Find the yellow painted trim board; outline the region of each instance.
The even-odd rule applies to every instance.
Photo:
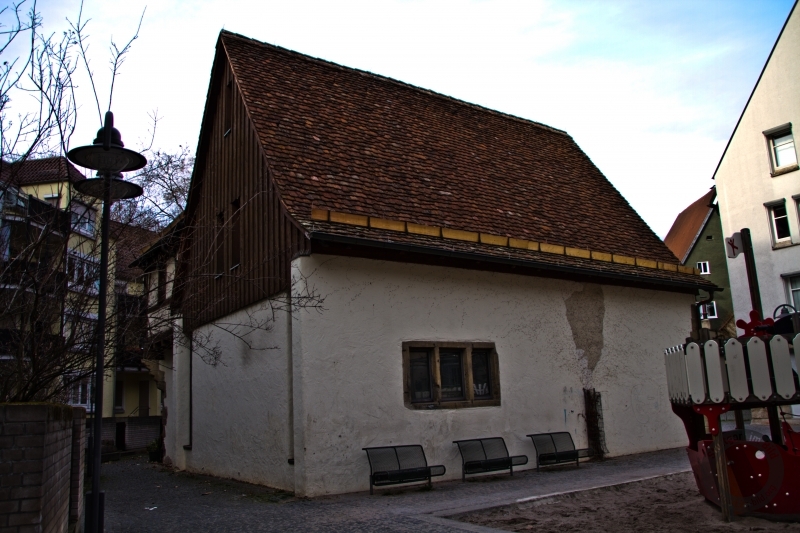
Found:
[[[494,246],[515,248],[593,260],[668,271],[699,275],[699,270],[691,267],[641,258],[552,244],[496,235],[456,229],[439,227],[368,216],[337,212],[313,208],[311,212],[311,220],[328,221],[336,223],[430,236],[453,240],[481,243]]]

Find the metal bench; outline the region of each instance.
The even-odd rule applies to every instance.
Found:
[[[570,433],[568,432],[555,432],[551,433],[530,434],[526,436],[531,438],[535,447],[537,456],[537,472],[541,466],[561,464],[574,462],[578,467],[580,458],[589,456],[588,449],[576,449]]]
[[[458,446],[462,459],[462,482],[467,474],[477,474],[508,469],[513,476],[513,466],[527,465],[528,457],[524,455],[514,456],[509,456],[503,437],[489,438],[473,439],[454,441]]]
[[[444,465],[428,466],[422,445],[402,445],[400,446],[391,446],[363,448],[367,453],[371,471],[370,476],[370,494],[373,494],[373,487],[387,485],[426,481],[431,485],[431,477],[444,475],[446,471]]]

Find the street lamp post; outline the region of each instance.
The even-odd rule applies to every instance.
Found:
[[[93,436],[91,516],[87,515],[86,526],[87,533],[102,533],[102,518],[100,504],[100,477],[102,437],[103,385],[105,346],[105,332],[108,270],[110,205],[114,200],[136,198],[144,192],[137,184],[123,181],[121,173],[136,170],[145,166],[147,161],[140,153],[124,148],[119,131],[113,127],[113,115],[109,110],[105,116],[104,126],[99,131],[92,145],[79,147],[69,151],[67,155],[68,159],[79,166],[97,171],[98,177],[77,182],[74,186],[81,194],[102,199],[100,277],[98,301],[98,318],[96,336],[96,361],[94,394],[95,398]]]

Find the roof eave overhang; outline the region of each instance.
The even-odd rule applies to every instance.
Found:
[[[310,232],[311,253],[330,253],[334,250],[340,255],[365,256],[364,251],[371,250],[389,252],[384,259],[399,261],[405,259],[391,258],[391,252],[423,256],[445,258],[464,261],[460,268],[486,270],[495,270],[508,271],[511,267],[516,273],[544,277],[580,279],[582,281],[695,294],[698,290],[711,291],[721,290],[720,288],[697,284],[690,281],[667,280],[612,272],[604,272],[565,265],[560,265],[508,257],[502,257],[392,242],[381,241],[319,232]],[[342,250],[342,246],[352,247],[349,251]]]

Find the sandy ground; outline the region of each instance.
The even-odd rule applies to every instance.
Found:
[[[455,516],[447,518],[508,531],[535,531],[539,533],[555,532],[560,533],[606,531],[618,533],[638,532],[685,532],[722,533],[748,531],[800,531],[800,524],[775,522],[749,517],[737,517],[733,523],[724,524],[718,507],[706,502],[699,493],[691,472],[654,479],[581,492]]]

